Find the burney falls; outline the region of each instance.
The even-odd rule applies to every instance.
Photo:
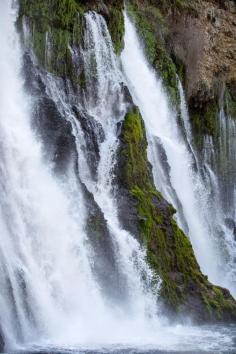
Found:
[[[163,354],[236,353],[236,0],[0,0],[0,353],[16,354]]]

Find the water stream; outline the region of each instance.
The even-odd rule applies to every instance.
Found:
[[[33,352],[118,353],[185,351],[234,350],[233,328],[183,326],[170,324],[159,312],[158,298],[153,294],[150,284],[153,275],[145,261],[145,251],[134,236],[121,228],[117,213],[117,204],[114,191],[114,168],[117,145],[117,124],[124,118],[127,108],[123,90],[123,76],[119,69],[109,33],[103,18],[92,12],[85,14],[86,32],[84,42],[79,53],[77,48],[70,48],[75,62],[81,54],[85,72],[86,94],[77,96],[59,79],[35,66],[32,52],[33,69],[45,89],[39,98],[25,90],[25,80],[22,74],[23,52],[15,26],[17,8],[12,8],[11,0],[2,0],[0,4],[0,39],[1,43],[0,62],[0,192],[0,321],[5,340],[7,352],[17,351],[22,353]],[[188,167],[192,163],[187,148],[181,140],[160,83],[147,65],[131,22],[126,18],[125,50],[122,55],[122,63],[129,82],[130,89],[140,108],[146,123],[149,141],[149,158],[152,163],[162,163],[155,155],[155,144],[161,144],[165,150],[169,165],[169,176],[164,169],[160,172],[167,183],[160,184],[159,171],[154,169],[155,181],[164,195],[176,205],[182,205],[182,210],[178,215],[179,222],[186,228],[202,227],[196,210],[196,220],[191,216],[195,207],[191,176]],[[36,114],[42,95],[48,109],[54,110],[63,128],[69,123],[73,153],[61,170],[56,168],[57,153],[52,160],[46,146],[52,146],[54,134],[45,136],[39,128],[43,113]],[[93,240],[87,226],[92,211],[102,222],[107,250],[100,259],[97,255],[99,241]],[[142,99],[139,89],[140,76],[130,68],[130,49],[136,56],[132,63],[134,70],[138,67],[146,89],[153,91],[148,100]],[[195,244],[196,250],[209,247],[208,257],[215,255],[210,240],[201,239],[201,245]],[[92,158],[87,145],[93,141],[96,159]],[[157,101],[161,112],[159,124],[155,122]],[[182,193],[183,172],[187,191]],[[94,71],[89,70],[91,61],[95,62]],[[208,265],[203,254],[202,263]],[[48,47],[50,50],[50,36],[48,36]],[[173,151],[179,154],[173,157]]]

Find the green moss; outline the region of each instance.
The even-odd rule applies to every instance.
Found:
[[[19,26],[22,26],[22,19],[26,18],[29,25],[32,38],[28,44],[32,47],[40,64],[49,71],[59,76],[70,78],[74,84],[84,82],[83,77],[79,74],[81,77],[77,78],[77,74],[73,67],[71,54],[69,48],[73,45],[78,48],[83,37],[84,23],[84,12],[90,10],[96,10],[101,13],[100,2],[76,0],[43,0],[39,1],[35,0],[20,0]],[[119,53],[123,46],[124,27],[123,8],[123,2],[113,2],[107,1],[108,15],[106,18],[108,25],[114,44],[115,51]]]
[[[124,44],[124,36],[125,30],[124,23],[123,8],[123,4],[121,3],[122,6],[119,6],[119,2],[115,5],[111,5],[109,9],[109,16],[107,20],[108,26],[110,32],[114,47],[115,53],[119,54],[123,48]]]
[[[124,137],[125,141],[133,142],[128,145],[126,150],[122,151],[122,155],[123,154],[127,162],[126,168],[124,170],[124,178],[130,190],[134,188],[142,181],[148,181],[148,177],[149,178],[147,169],[143,168],[145,166],[144,153],[140,154],[140,142],[143,141],[142,148],[143,152],[145,152],[147,146],[147,142],[144,138],[143,133],[144,129],[142,120],[138,119],[139,115],[138,109],[135,109],[127,115],[124,124]]]
[[[206,103],[205,103],[203,107],[194,107],[190,106],[189,111],[192,124],[193,130],[194,135],[197,146],[201,149],[203,145],[203,140],[205,135],[210,135],[214,138],[217,138],[219,132],[219,128],[217,122],[218,122],[217,117],[219,113],[219,107],[217,102],[215,101],[210,101]]]
[[[236,118],[236,101],[231,94],[229,89],[227,88],[225,89],[224,100],[224,108],[226,113],[233,118]]]
[[[119,152],[122,156],[124,162],[121,173],[123,185],[127,188],[131,196],[135,201],[138,218],[138,225],[140,232],[140,236],[147,249],[147,260],[155,274],[161,275],[162,283],[160,294],[168,306],[178,312],[191,296],[198,297],[207,312],[209,317],[220,319],[227,313],[236,315],[236,306],[232,297],[224,295],[221,288],[215,287],[210,284],[207,279],[202,273],[196,260],[190,241],[178,226],[173,218],[174,208],[167,203],[159,192],[155,188],[146,154],[147,142],[143,121],[138,109],[135,106],[126,116],[123,124],[121,138],[123,144]],[[191,293],[193,288],[195,293]]]
[[[35,0],[20,0],[20,9],[19,16],[26,16],[34,21],[39,31],[44,32],[48,30],[49,26],[58,28],[62,30],[67,30],[72,32],[75,19],[77,13],[82,11],[82,9],[75,0],[59,0],[61,1],[53,0],[48,1],[46,0],[37,1]]]
[[[179,293],[175,282],[169,277],[169,272],[175,268],[175,271],[187,272],[186,277],[192,277],[192,270],[196,268],[199,273],[199,269],[194,258],[190,242],[178,227],[172,218],[173,213],[173,209],[166,204],[166,208],[162,209],[157,207],[163,199],[160,193],[156,191],[151,177],[147,160],[146,149],[147,145],[143,121],[137,108],[127,114],[123,126],[123,138],[127,144],[125,150],[121,151],[125,155],[126,165],[124,169],[124,177],[127,185],[132,195],[137,201],[137,208],[140,222],[139,223],[142,238],[147,248],[147,257],[149,262],[158,274],[160,274],[163,280],[162,291],[163,296],[170,305],[175,306],[182,300],[183,294]],[[168,237],[167,231],[163,226],[165,220],[168,219],[171,238]]]
[[[202,297],[205,304],[210,315],[213,316],[215,315],[219,320],[222,318],[224,312],[229,313],[233,312],[235,311],[234,307],[234,303],[228,294],[227,298],[220,287],[213,286],[213,290],[215,291],[213,291],[206,297],[204,293],[202,293]]]
[[[19,24],[22,25],[22,19],[26,17],[32,37],[30,45],[34,52],[40,64],[46,68],[49,71],[60,76],[70,76],[71,72],[71,55],[68,47],[73,44],[79,45],[82,35],[82,25],[81,25],[83,10],[75,0],[59,0],[61,1],[52,0],[48,1],[44,0],[39,1],[33,0],[20,0]]]
[[[201,99],[195,98],[194,102],[190,102],[189,111],[193,129],[194,136],[197,147],[201,150],[203,146],[203,140],[205,135],[211,135],[216,144],[220,134],[220,128],[218,116],[221,108],[223,108],[227,114],[233,118],[236,118],[236,102],[228,87],[225,88],[223,99],[223,102],[221,102],[221,90],[223,83],[219,80],[215,85],[213,92],[213,98],[205,102],[201,102]],[[204,87],[201,91],[204,92]]]

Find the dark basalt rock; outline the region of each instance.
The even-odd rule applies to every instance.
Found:
[[[33,63],[30,55],[29,52],[25,52],[23,56],[23,74],[25,81],[25,89],[30,92],[31,96],[40,96],[46,94],[46,89],[44,83],[43,84],[40,74],[39,76],[39,72]]]
[[[43,79],[43,75],[48,75],[48,73],[33,63],[29,54],[27,52],[24,57],[24,68],[23,72],[25,79],[25,87],[30,93],[34,100],[34,109],[32,113],[32,125],[43,144],[46,159],[54,164],[54,170],[61,176],[67,173],[68,163],[72,162],[72,166],[74,165],[75,171],[78,167],[77,162],[77,151],[71,125],[59,111],[54,101],[48,95]],[[87,189],[85,185],[81,182],[87,213],[86,232],[88,236],[93,256],[92,269],[105,296],[109,299],[114,299],[116,302],[123,301],[127,295],[127,288],[126,279],[117,262],[115,254],[115,246],[112,241],[112,236],[103,214],[93,196]],[[93,176],[95,177],[100,155],[99,146],[104,141],[105,137],[103,129],[100,123],[98,122],[84,110],[74,105],[71,109],[75,115],[79,122],[84,135],[86,146],[84,147],[87,160]],[[69,97],[69,83],[61,78],[61,88]],[[77,171],[78,178],[79,180],[79,171]]]
[[[122,82],[121,85],[121,92],[123,95],[125,102],[127,102],[127,104],[133,105],[133,100],[129,90],[127,86],[127,85]]]
[[[75,140],[73,136],[71,124],[62,116],[57,108],[55,103],[47,94],[45,85],[42,79],[43,76],[48,74],[35,65],[31,59],[30,55],[26,52],[24,56],[23,67],[23,72],[25,80],[25,88],[34,100],[32,115],[32,125],[36,133],[43,142],[44,154],[46,160],[53,163],[56,171],[65,171],[68,163],[75,158],[76,154]]]
[[[73,111],[80,124],[83,131],[86,144],[85,151],[87,158],[88,163],[92,173],[92,176],[95,177],[97,172],[97,169],[100,158],[100,144],[104,141],[105,137],[102,125],[91,116],[83,110],[79,110],[76,106],[73,106]]]
[[[3,332],[1,328],[0,329],[0,352],[3,353],[5,348],[5,342]]]
[[[124,301],[127,294],[126,290],[127,286],[126,279],[123,273],[120,271],[115,252],[115,246],[112,240],[112,236],[107,223],[102,212],[91,193],[87,189],[85,185],[82,186],[88,213],[86,230],[88,235],[91,247],[94,253],[94,258],[93,271],[98,280],[104,295],[108,297],[108,299],[113,299],[117,302]]]
[[[50,98],[46,97],[42,97],[37,100],[33,114],[33,119],[35,123],[35,128],[42,141],[44,142],[45,156],[48,160],[54,162],[56,170],[65,170],[68,162],[75,156],[75,151],[76,151],[74,138],[72,132],[71,124],[62,117],[58,111],[54,102]]]

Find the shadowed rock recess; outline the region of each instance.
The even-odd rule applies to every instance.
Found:
[[[236,108],[235,77],[235,49],[230,41],[235,34],[235,3],[231,1],[188,1],[129,0],[127,4],[127,9],[137,26],[140,36],[144,42],[148,59],[162,78],[172,103],[178,110],[179,98],[176,73],[183,78],[185,85],[196,137],[201,140],[205,132],[214,134],[214,118],[221,104],[227,101],[227,106],[233,116]],[[115,179],[120,220],[125,228],[135,234],[137,238],[147,248],[147,260],[155,273],[161,276],[162,282],[160,294],[164,304],[171,314],[189,314],[196,322],[225,321],[236,321],[236,303],[228,290],[213,286],[201,272],[189,240],[178,226],[173,218],[175,211],[155,188],[150,165],[147,159],[147,143],[145,130],[142,118],[137,107],[131,102],[127,113],[118,132],[120,144],[117,153],[117,162],[115,170]],[[24,43],[25,53],[26,85],[35,96],[37,110],[36,114],[40,119],[42,137],[48,144],[47,149],[53,157],[48,156],[55,164],[55,169],[63,169],[64,164],[74,159],[73,140],[69,124],[64,124],[56,107],[48,98],[37,71],[51,73],[64,82],[65,90],[68,85],[72,88],[75,95],[83,95],[85,77],[80,56],[75,64],[72,60],[70,47],[75,47],[79,50],[83,45],[84,13],[90,9],[103,15],[106,21],[113,41],[115,51],[118,56],[123,47],[124,21],[123,15],[124,3],[118,0],[79,0],[19,0],[20,7],[17,25]],[[98,206],[85,188],[84,194],[91,211],[88,221],[88,231],[92,240],[93,236],[98,244],[97,256],[103,258],[102,268],[97,271],[99,277],[104,271],[112,294],[113,270],[113,256],[106,222]],[[81,116],[74,107],[75,112],[87,137],[87,149],[91,149],[90,154],[91,168],[96,175],[96,161],[100,157],[93,131],[101,129],[91,123],[88,115]],[[229,48],[223,52],[218,44],[218,21],[224,25],[224,29],[222,41],[227,40]],[[204,37],[206,28],[214,40],[216,61],[210,57],[212,51]],[[227,17],[233,23],[230,32],[227,28]],[[45,55],[49,38],[50,40],[50,56]],[[195,38],[189,38],[189,27],[193,28],[192,34]],[[25,24],[27,24],[28,32],[24,33]],[[34,61],[30,61],[33,52],[35,56]],[[192,42],[192,47],[188,47],[188,41]],[[190,59],[194,56],[195,62]]]

